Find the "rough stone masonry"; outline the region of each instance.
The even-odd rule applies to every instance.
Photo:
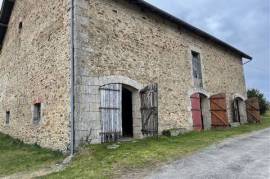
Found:
[[[232,114],[231,103],[236,96],[246,99],[246,88],[243,70],[242,55],[233,49],[191,31],[183,26],[165,18],[153,11],[149,11],[137,4],[122,0],[75,0],[75,7],[75,119],[75,142],[77,147],[82,140],[90,139],[92,143],[99,143],[102,130],[100,104],[101,104],[100,87],[109,84],[121,84],[127,87],[132,93],[133,138],[142,138],[141,127],[140,99],[139,92],[141,88],[156,82],[159,86],[158,99],[159,103],[158,112],[159,132],[168,129],[174,129],[193,130],[193,125],[190,96],[194,93],[201,93],[209,97],[215,94],[222,93],[226,94],[228,118],[232,122]],[[71,22],[70,13],[71,3],[67,0],[20,1],[16,0],[2,47],[0,58],[0,131],[29,143],[36,143],[44,147],[65,151],[69,149],[71,141],[71,133],[70,102],[71,88],[70,79],[71,75],[70,56],[70,28]],[[203,84],[203,88],[195,88],[192,72],[192,51],[200,54]],[[41,103],[41,121],[37,124],[33,122],[33,106],[37,103]],[[10,111],[10,123],[6,124],[6,111]],[[23,25],[20,29],[19,24]]]

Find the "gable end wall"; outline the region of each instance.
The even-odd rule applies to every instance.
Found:
[[[24,1],[17,0],[14,7],[0,56],[0,132],[7,134],[31,144],[36,143],[44,147],[51,148],[56,150],[67,151],[70,143],[70,130],[69,126],[70,102],[70,97],[69,93],[70,89],[69,34],[69,20],[68,1],[64,0],[22,0]],[[33,103],[42,102],[42,115],[40,124],[34,124],[32,120],[32,115]],[[5,121],[6,111],[10,111],[10,124],[6,126]],[[20,32],[18,27],[20,22],[22,22],[22,28]]]

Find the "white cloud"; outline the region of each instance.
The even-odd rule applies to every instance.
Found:
[[[0,12],[2,9],[3,0],[0,0]]]

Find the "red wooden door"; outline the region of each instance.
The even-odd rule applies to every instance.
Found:
[[[210,99],[211,117],[212,127],[228,127],[229,125],[228,117],[227,114],[226,99],[226,95],[222,93],[222,94],[213,95]]]
[[[260,110],[259,105],[258,98],[254,97],[253,98],[249,98],[246,102],[247,116],[248,121],[250,122],[254,122],[259,123],[261,121],[260,116]]]
[[[201,107],[201,103],[200,94],[196,93],[191,96],[191,105],[192,107],[191,112],[192,110],[193,126],[194,130],[199,131],[201,131],[203,129],[202,116]]]

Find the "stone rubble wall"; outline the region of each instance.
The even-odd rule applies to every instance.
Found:
[[[0,56],[0,132],[7,134],[31,144],[36,143],[42,147],[51,148],[56,150],[67,151],[70,141],[70,124],[69,120],[70,112],[70,83],[69,24],[69,18],[68,1],[64,0],[38,0],[40,1],[26,0],[23,1],[17,0],[14,7]],[[32,117],[32,107],[35,102],[42,102],[42,118],[40,124],[33,124]],[[10,111],[10,124],[6,126],[5,121],[6,111]],[[23,26],[20,32],[18,28],[21,21]]]
[[[192,129],[192,123],[190,97],[190,91],[205,91],[210,95],[220,93],[226,93],[228,97],[228,103],[231,104],[232,96],[236,93],[246,97],[246,90],[241,57],[233,52],[213,42],[198,36],[189,32],[179,25],[173,24],[162,18],[127,1],[119,0],[91,0],[93,1],[78,0],[76,6],[76,29],[78,33],[76,39],[78,48],[76,53],[77,61],[77,118],[76,124],[77,140],[79,140],[87,135],[84,131],[91,130],[95,131],[92,136],[94,141],[96,141],[101,128],[100,123],[99,108],[99,79],[108,76],[119,76],[121,82],[121,77],[125,77],[129,79],[137,82],[145,86],[151,83],[159,83],[159,121],[160,131],[172,128],[184,128],[190,130]],[[204,89],[195,89],[193,85],[191,59],[191,50],[199,52],[202,60],[202,66]],[[228,107],[228,113],[231,121],[231,110],[229,104]]]
[[[190,97],[191,92],[201,91],[206,93],[210,96],[222,92],[227,94],[228,106],[228,112],[230,120],[232,112],[230,106],[232,98],[236,94],[246,97],[246,90],[241,57],[225,48],[191,33],[179,25],[173,24],[162,18],[127,1],[121,0],[76,0],[75,5],[75,40],[75,58],[76,88],[75,110],[76,120],[75,124],[76,146],[83,139],[90,137],[91,142],[96,143],[100,142],[99,134],[101,129],[100,118],[100,86],[112,82],[125,84],[137,91],[133,95],[135,137],[140,137],[140,102],[138,98],[138,91],[149,83],[159,83],[159,131],[174,128],[192,130],[192,125]],[[69,26],[71,21],[69,16],[70,8],[68,0],[45,0],[39,3],[35,1],[26,0],[16,2],[4,43],[0,56],[0,131],[29,143],[36,143],[42,146],[58,150],[67,151],[70,141],[70,35]],[[191,50],[199,52],[202,60],[202,66],[204,89],[198,89],[194,88],[192,76]],[[42,119],[40,125],[34,125],[32,121],[32,106],[37,101],[42,103]],[[10,125],[5,125],[5,117],[6,111],[10,111]],[[21,20],[24,24],[21,31],[17,30]]]

